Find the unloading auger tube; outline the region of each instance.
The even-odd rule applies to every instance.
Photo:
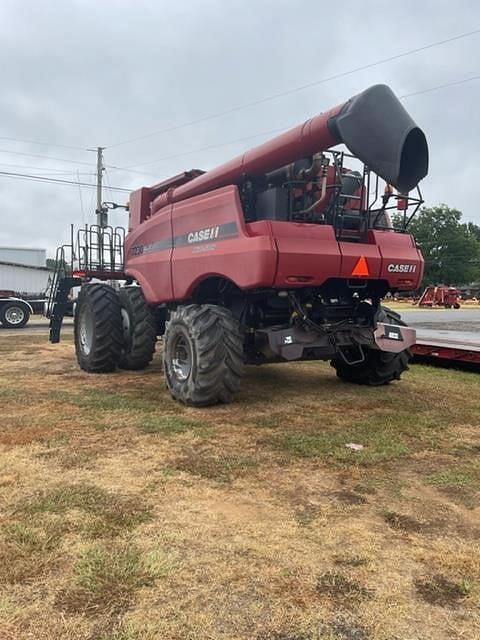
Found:
[[[239,184],[245,176],[255,176],[264,174],[301,158],[309,156],[342,143],[362,162],[401,193],[406,193],[413,189],[428,173],[428,148],[424,133],[415,123],[390,88],[385,85],[374,85],[346,102],[308,120],[302,124],[214,169],[191,180],[187,183],[162,193],[153,201],[151,212],[155,213],[167,205],[232,184]]]

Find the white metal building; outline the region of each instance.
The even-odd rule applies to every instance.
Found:
[[[46,290],[48,281],[52,272],[46,267],[46,250],[42,249],[37,249],[13,247],[0,247],[0,290],[14,291],[19,294],[38,294],[42,293]]]
[[[5,262],[23,265],[42,267],[46,267],[46,250],[37,248],[11,247],[0,246],[0,262]]]

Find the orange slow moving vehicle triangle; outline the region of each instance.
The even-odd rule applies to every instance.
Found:
[[[353,276],[357,276],[362,277],[369,276],[369,269],[368,264],[364,256],[361,256],[358,260],[351,274]]]

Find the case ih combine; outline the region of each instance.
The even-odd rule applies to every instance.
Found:
[[[152,360],[157,336],[162,336],[165,380],[173,397],[187,405],[202,406],[231,401],[240,386],[244,365],[296,360],[330,360],[340,379],[360,384],[383,385],[399,378],[407,366],[416,331],[405,326],[398,315],[379,303],[388,292],[417,289],[423,274],[423,260],[412,236],[406,231],[409,220],[422,202],[417,183],[428,173],[428,151],[425,137],[388,87],[378,84],[338,106],[208,172],[193,170],[131,193],[129,204],[129,228],[124,243],[121,229],[87,227],[56,255],[60,268],[50,301],[51,340],[58,343],[64,306],[71,286],[82,285],[75,312],[75,345],[79,366],[87,372],[110,372],[117,368],[142,369]],[[403,227],[393,230],[387,210],[402,210]],[[107,284],[90,282],[94,279],[127,281],[118,292]],[[351,153],[329,149],[343,143]],[[67,269],[66,248],[72,252]],[[385,190],[379,187],[379,177],[386,182]],[[416,196],[407,195],[416,188]]]

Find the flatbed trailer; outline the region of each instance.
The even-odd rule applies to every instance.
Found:
[[[411,348],[414,355],[414,361],[426,361],[446,366],[470,368],[480,371],[480,334],[464,332],[441,331],[434,333],[422,333],[420,330],[417,334],[417,339],[416,344]]]
[[[464,368],[480,371],[480,308],[476,307],[470,308],[464,308],[459,310],[449,309],[419,309],[405,311],[402,316],[409,326],[415,328],[417,335],[415,344],[411,349],[414,355],[414,362],[426,362],[442,366]]]

